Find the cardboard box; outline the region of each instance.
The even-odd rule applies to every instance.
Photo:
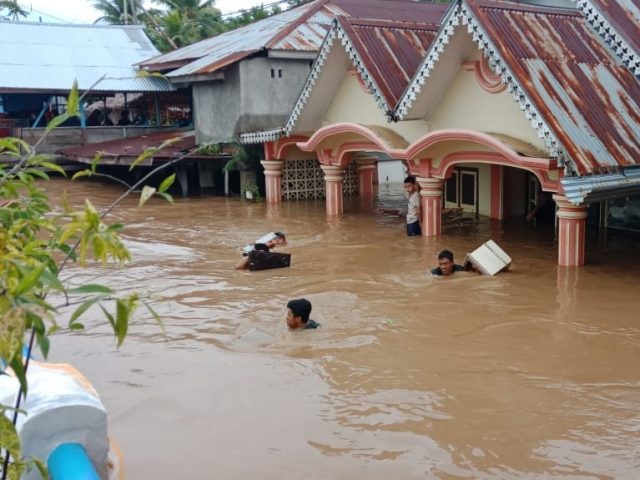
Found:
[[[512,262],[512,258],[493,241],[489,240],[472,252],[468,254],[465,260],[465,268],[470,264],[477,270],[486,275],[492,276],[499,272],[508,268]]]

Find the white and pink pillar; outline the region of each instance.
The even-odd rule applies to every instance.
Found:
[[[420,192],[421,198],[422,220],[422,235],[428,237],[440,235],[442,231],[442,224],[441,220],[442,212],[442,192],[443,180],[435,178],[428,178],[418,177],[418,182],[421,188]]]
[[[336,165],[320,165],[323,171],[326,188],[326,208],[328,216],[338,216],[343,214],[343,197],[344,167]]]
[[[560,195],[554,195],[553,197],[558,207],[556,214],[558,218],[558,265],[563,266],[572,267],[585,265],[585,250],[587,207],[584,205],[574,205],[568,201],[567,197]]]
[[[260,162],[264,166],[265,181],[266,199],[267,203],[280,203],[282,198],[282,171],[284,164],[284,160],[264,160]]]

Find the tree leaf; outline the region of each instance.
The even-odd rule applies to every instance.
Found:
[[[45,333],[47,334],[43,334],[37,333],[36,336],[37,342],[44,359],[47,359],[50,347],[50,341],[48,337],[49,332]]]
[[[72,181],[82,177],[89,177],[94,173],[90,170],[86,169],[85,170],[81,170],[77,172],[73,175],[71,179]]]
[[[39,164],[40,167],[47,168],[51,170],[59,173],[66,177],[67,176],[65,170],[64,170],[58,165],[54,163],[44,161]]]
[[[141,194],[139,202],[139,207],[143,206],[154,194],[157,190],[153,187],[148,186],[144,186],[142,191]]]
[[[19,354],[14,355],[9,365],[10,365],[20,384],[23,396],[27,397],[28,387],[26,375],[26,371],[23,363],[22,356],[19,352]]]
[[[94,173],[96,172],[97,166],[101,160],[104,154],[103,150],[96,153],[90,164],[90,171]]]
[[[59,126],[72,117],[66,112],[62,114],[55,117],[51,120],[49,122],[47,126],[45,131],[45,135],[49,133],[50,131]]]
[[[49,475],[46,467],[42,461],[36,458],[32,460],[38,471],[40,475],[42,480],[49,480]]]
[[[117,339],[117,347],[120,347],[124,340],[127,334],[130,310],[125,302],[119,299],[116,302],[116,315],[115,332]]]
[[[0,415],[0,446],[8,451],[11,456],[15,459],[21,459],[21,450],[19,437],[15,427],[10,419],[4,415]]]
[[[150,304],[144,301],[142,303],[144,304],[147,309],[151,314],[161,328],[164,334],[165,328],[163,320],[151,306]]]
[[[44,269],[41,276],[42,283],[50,288],[54,290],[60,291],[64,291],[64,287],[60,280],[59,280],[57,276],[47,269]]]
[[[112,314],[107,311],[104,307],[103,305],[99,305],[104,314],[112,328],[115,335],[116,328],[116,324]]]
[[[142,154],[139,155],[132,163],[129,169],[130,171],[132,170],[138,165],[142,162],[152,157],[158,150],[157,148],[151,147],[146,149],[145,149]]]
[[[79,322],[75,322],[71,324],[70,323],[70,328],[72,331],[83,330],[85,329],[85,325]]]
[[[66,113],[70,116],[77,116],[79,108],[79,99],[78,84],[77,80],[74,80],[71,90],[67,98]]]
[[[38,267],[33,269],[25,276],[21,280],[16,289],[14,293],[15,296],[19,296],[32,289],[37,283],[39,279],[45,268],[45,265],[39,265]]]
[[[174,172],[173,174],[165,178],[161,183],[158,188],[158,193],[163,193],[174,183],[176,175]]]
[[[69,293],[76,294],[92,294],[96,293],[103,294],[112,294],[115,292],[110,288],[100,284],[88,284],[68,290]]]
[[[170,203],[174,204],[174,200],[173,198],[170,194],[163,192],[157,192],[156,194],[162,197]]]
[[[72,328],[72,324],[83,314],[92,306],[102,298],[100,297],[95,297],[85,301],[79,305],[77,309],[75,310],[70,318],[69,323],[69,328]]]

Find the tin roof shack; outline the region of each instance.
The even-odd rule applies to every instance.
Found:
[[[8,129],[5,134],[24,137],[28,141],[37,141],[43,129],[16,130],[16,127],[44,126],[48,117],[61,113],[66,101],[66,96],[76,80],[81,93],[91,90],[93,98],[105,98],[120,93],[141,93],[153,96],[175,90],[167,80],[158,76],[139,76],[135,63],[158,53],[144,32],[141,25],[116,26],[56,24],[2,21],[0,25],[0,113]],[[116,129],[110,134],[104,132],[95,139],[87,139],[79,127],[87,125],[85,119],[69,122],[75,129],[66,131],[68,139],[44,149],[45,152],[53,152],[62,145],[81,144],[87,141],[98,141],[123,136],[122,128]]]
[[[199,42],[169,53],[141,62],[139,66],[149,71],[165,73],[175,86],[193,85],[194,120],[198,143],[225,142],[235,138],[241,132],[261,130],[283,125],[289,116],[300,91],[304,85],[314,60],[334,17],[340,16],[437,24],[446,11],[446,5],[425,3],[418,11],[414,2],[406,0],[316,0],[235,30]]]

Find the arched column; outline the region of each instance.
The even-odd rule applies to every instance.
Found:
[[[264,160],[260,162],[264,168],[265,179],[266,199],[267,203],[277,203],[281,202],[282,196],[282,171],[284,164],[284,160]]]
[[[426,178],[418,177],[418,182],[421,188],[420,192],[421,198],[422,222],[422,232],[423,236],[436,236],[441,234],[442,228],[441,220],[442,210],[442,192],[443,180],[434,178]]]
[[[366,197],[371,198],[373,195],[374,176],[377,164],[377,160],[374,158],[356,158],[357,168],[359,193],[361,197]]]
[[[553,197],[558,207],[556,214],[558,219],[558,265],[571,267],[584,265],[585,261],[586,219],[588,214],[586,205],[574,205],[568,201],[566,197],[561,195],[554,195]]]
[[[344,167],[333,165],[320,165],[323,171],[326,188],[326,208],[328,216],[335,216],[342,215],[343,211],[343,193]]]

